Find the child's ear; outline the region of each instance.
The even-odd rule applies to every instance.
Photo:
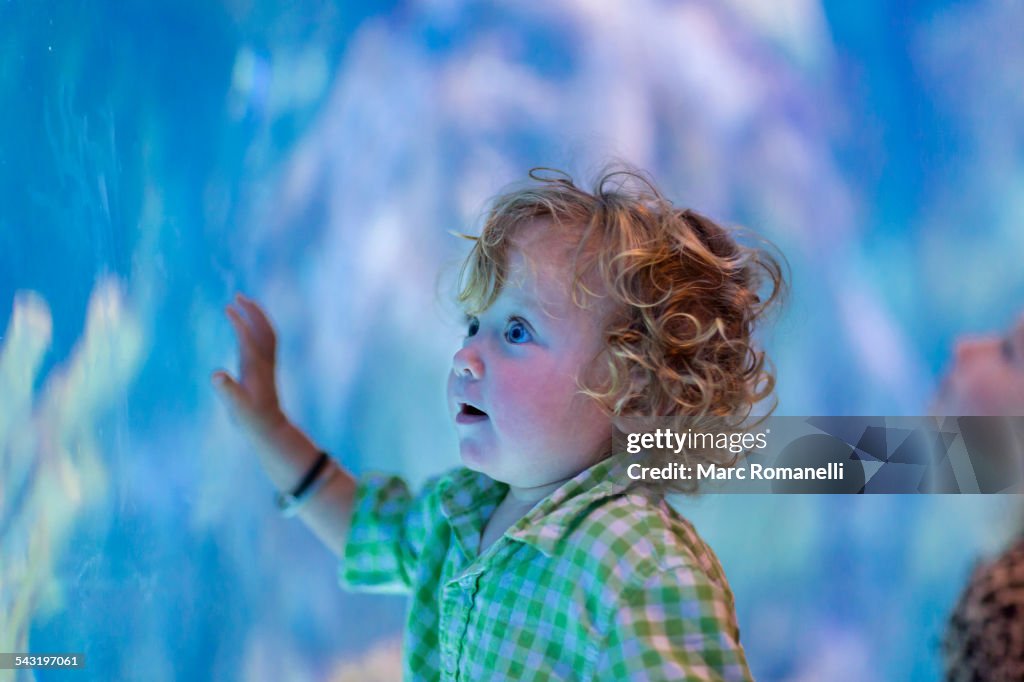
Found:
[[[631,402],[636,398],[640,398],[648,394],[651,381],[651,372],[640,366],[633,366],[629,372],[629,383],[627,387],[628,394]],[[659,415],[650,415],[654,417]]]
[[[634,366],[629,369],[628,379],[623,385],[618,387],[620,396],[625,395],[627,398],[626,402],[633,402],[634,397],[640,397],[646,394],[650,383],[650,373],[642,367]],[[599,386],[606,391],[611,388],[612,379],[606,350],[601,353],[590,366],[586,376],[593,386]]]
[[[663,416],[647,414],[641,406],[648,403],[643,399],[650,383],[650,373],[641,366],[633,366],[629,372],[629,377],[627,385],[620,387],[617,398],[618,405],[613,408],[619,413],[611,415],[611,423],[614,432],[619,434],[642,433],[653,432],[658,426],[658,417]],[[603,372],[607,375],[607,363]]]
[[[642,367],[635,366],[630,369],[630,385],[634,392],[641,394],[645,393],[649,386],[650,380],[650,372]]]

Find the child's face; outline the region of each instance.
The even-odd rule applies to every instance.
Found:
[[[449,407],[456,423],[462,459],[468,467],[513,486],[524,488],[541,486],[573,476],[597,461],[611,434],[611,422],[592,399],[578,393],[577,378],[602,348],[602,305],[585,310],[572,303],[570,265],[563,240],[550,235],[547,221],[538,220],[521,228],[510,254],[507,280],[495,302],[477,318],[471,318],[462,348],[455,353],[448,385]]]
[[[962,339],[957,342],[952,366],[944,379],[938,395],[931,409],[934,414],[951,415],[968,415],[1019,416],[1024,415],[1024,315],[1014,329],[1002,337],[993,336]]]

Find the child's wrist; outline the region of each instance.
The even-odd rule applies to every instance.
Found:
[[[297,427],[282,413],[280,417],[275,419],[272,426],[268,421],[267,428],[260,439],[259,455],[263,466],[276,486],[283,490],[290,490],[301,475],[314,462],[320,451],[316,444]]]

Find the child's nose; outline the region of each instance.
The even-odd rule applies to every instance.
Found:
[[[472,378],[477,379],[481,378],[483,374],[483,363],[479,355],[475,350],[472,345],[467,345],[457,351],[453,357],[453,372],[457,375],[467,375]]]

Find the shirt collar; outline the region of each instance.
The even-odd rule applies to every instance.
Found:
[[[601,460],[563,484],[538,503],[507,531],[506,535],[532,545],[550,556],[555,550],[558,544],[574,527],[574,523],[595,502],[624,492],[636,483],[627,477],[626,468],[635,460],[635,456],[620,453]],[[483,525],[507,492],[508,486],[481,473],[460,467],[444,478],[439,487],[442,510],[449,519],[457,541],[468,557],[476,557]]]

